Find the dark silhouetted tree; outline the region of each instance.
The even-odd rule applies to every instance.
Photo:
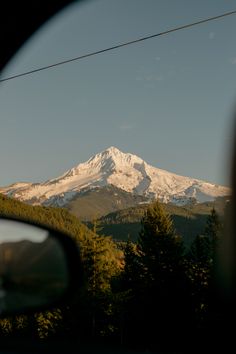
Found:
[[[189,256],[192,261],[192,262],[196,263],[200,265],[201,263],[204,267],[205,266],[210,262],[211,262],[211,245],[209,237],[205,235],[197,235],[195,239],[193,241],[190,249]]]
[[[161,348],[171,346],[171,342],[168,342],[168,338],[172,337],[176,347],[181,332],[186,330],[186,325],[191,326],[191,313],[187,278],[185,274],[183,262],[183,245],[182,238],[175,233],[172,221],[158,201],[149,206],[141,222],[141,230],[138,241],[138,247],[140,267],[140,275],[143,279],[142,290],[140,293],[140,306],[142,317],[142,329],[143,339],[146,345],[150,348]]]
[[[216,262],[218,251],[219,244],[220,240],[220,236],[222,232],[223,228],[222,222],[221,222],[218,214],[214,208],[213,208],[210,215],[208,216],[204,233],[205,236],[209,238],[209,240],[211,247],[211,257],[214,263],[215,262]]]

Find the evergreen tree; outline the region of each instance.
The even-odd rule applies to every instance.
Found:
[[[140,307],[142,310],[142,317],[144,342],[152,349],[163,348],[169,344],[169,349],[171,349],[171,343],[167,340],[171,337],[177,347],[181,342],[180,337],[180,333],[184,331],[187,333],[187,323],[191,327],[192,317],[187,279],[185,275],[183,263],[183,243],[181,238],[175,232],[171,218],[166,213],[158,201],[149,206],[141,222],[141,230],[138,241],[138,248],[140,255],[140,262],[141,266],[140,270],[143,274],[143,284],[144,288],[140,300]]]
[[[126,243],[124,251],[124,264],[123,278],[123,285],[125,289],[132,289],[137,288],[139,280],[140,280],[140,256],[138,253],[137,249],[137,245],[135,244],[128,237],[128,241]]]
[[[197,235],[193,242],[192,243],[190,250],[189,255],[190,260],[194,263],[197,264],[204,266],[211,262],[211,246],[209,237],[205,235]]]
[[[222,224],[217,213],[213,207],[207,219],[205,229],[203,235],[198,235],[193,242],[190,250],[187,274],[191,283],[193,304],[194,304],[195,312],[196,326],[202,330],[206,329],[211,330],[213,329],[213,323],[217,323],[216,321],[219,305],[217,302],[217,288],[215,280],[218,264],[218,251],[220,236],[222,229]]]
[[[204,233],[204,235],[208,237],[211,245],[211,256],[214,263],[216,262],[217,255],[219,243],[220,235],[222,231],[223,227],[221,222],[219,216],[214,208],[213,208],[210,215],[208,216]]]
[[[213,208],[207,220],[204,234],[209,238],[211,254],[211,266],[209,272],[208,300],[208,309],[205,321],[205,327],[212,330],[211,335],[218,329],[221,324],[222,319],[221,296],[219,292],[219,287],[218,278],[220,269],[219,258],[219,252],[221,240],[221,237],[223,233],[223,224],[218,215],[215,209]]]
[[[212,260],[211,255],[211,245],[209,237],[205,235],[197,235],[193,241],[186,261],[186,274],[188,278],[191,289],[191,295],[194,311],[194,320],[196,329],[203,328],[205,325],[209,310],[209,285],[211,277]]]
[[[141,221],[141,230],[138,241],[138,246],[139,250],[142,255],[141,260],[142,260],[143,268],[147,281],[157,281],[160,277],[160,272],[173,272],[175,267],[179,264],[183,251],[183,246],[182,239],[176,235],[173,227],[173,223],[168,214],[166,214],[160,203],[157,201],[150,205]]]

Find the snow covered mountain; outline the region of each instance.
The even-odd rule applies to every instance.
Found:
[[[31,204],[38,204],[64,206],[78,195],[89,190],[112,185],[127,192],[137,195],[145,196],[150,199],[156,198],[165,203],[170,202],[179,205],[184,205],[194,200],[198,202],[212,201],[218,197],[225,196],[230,194],[230,189],[226,187],[213,184],[192,178],[180,176],[152,166],[148,164],[138,156],[128,153],[124,153],[114,147],[110,147],[104,151],[95,155],[85,162],[80,164],[66,172],[60,177],[41,183],[17,183],[6,187],[0,188],[0,192],[9,196]]]

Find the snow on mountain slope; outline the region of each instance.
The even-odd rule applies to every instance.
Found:
[[[124,153],[114,147],[110,147],[104,151],[95,155],[88,160],[71,169],[59,177],[42,183],[31,184],[25,183],[18,183],[4,188],[0,188],[0,192],[20,200],[33,204],[57,205],[61,206],[65,205],[78,194],[89,189],[111,185],[131,193],[138,195],[143,195],[151,199],[156,198],[166,203],[171,202],[175,204],[182,205],[189,203],[194,198],[199,202],[212,201],[217,197],[229,195],[231,190],[226,187],[213,184],[199,180],[181,176],[156,168],[148,164],[138,156],[128,153]]]
[[[5,194],[6,194],[10,197],[13,196],[14,198],[14,194],[18,192],[22,189],[24,189],[23,190],[28,188],[33,185],[32,184],[32,183],[23,182],[19,182],[17,183],[11,184],[10,186],[6,187],[0,187],[0,193]]]

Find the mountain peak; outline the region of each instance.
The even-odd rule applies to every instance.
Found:
[[[166,203],[171,202],[175,204],[182,205],[186,204],[194,198],[198,202],[210,201],[218,197],[230,194],[230,190],[226,187],[213,185],[213,184],[187,177],[177,175],[170,172],[159,169],[148,164],[141,158],[134,154],[123,152],[114,146],[110,146],[103,151],[94,155],[87,161],[80,164],[66,172],[61,176],[57,178],[40,184],[8,186],[0,191],[11,196],[32,203],[37,204],[53,205],[54,202],[60,205],[64,205],[75,197],[79,193],[96,188],[101,188],[110,185],[135,195],[140,195],[151,199],[156,198]]]
[[[122,153],[119,149],[113,146],[110,146],[110,147],[104,150],[104,152],[107,152],[112,154],[121,153]]]
[[[126,154],[122,152],[122,151],[117,148],[113,146],[109,146],[111,147],[107,148],[103,151],[93,156],[96,157],[94,158],[99,157],[103,159],[111,158],[115,159],[119,158],[118,159]]]
[[[125,153],[113,146],[112,146],[99,153],[92,157],[89,161],[103,161],[101,162],[107,165],[105,166],[111,166],[111,164],[114,168],[114,165],[119,166],[124,165],[128,166],[136,164],[143,164],[144,162],[141,158],[131,153]]]

